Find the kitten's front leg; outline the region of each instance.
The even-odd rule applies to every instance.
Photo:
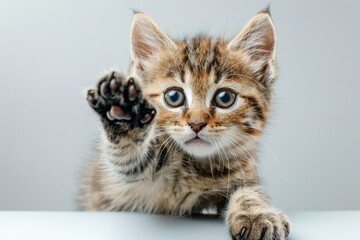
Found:
[[[287,236],[289,234],[290,224],[288,220],[284,214],[272,208],[269,204],[266,196],[262,191],[255,187],[246,187],[236,191],[231,197],[226,215],[226,220],[232,239],[237,240],[284,240]]]
[[[103,157],[116,165],[121,167],[121,163],[125,163],[122,170],[126,171],[125,167],[131,167],[132,162],[133,164],[141,163],[143,156],[147,154],[150,131],[156,111],[143,96],[139,85],[134,78],[127,79],[121,72],[113,71],[101,78],[98,83],[96,89],[90,89],[87,93],[87,99],[90,105],[99,115],[103,124],[108,141],[100,143],[100,150]]]

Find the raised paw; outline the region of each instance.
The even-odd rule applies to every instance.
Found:
[[[267,211],[261,211],[256,213],[252,213],[242,212],[229,214],[228,219],[227,219],[231,236],[233,240],[284,240],[288,236],[289,232],[290,224],[286,217],[281,213],[274,210],[269,210]]]
[[[103,121],[106,125],[106,127],[113,126],[112,128],[119,134],[137,127],[143,127],[148,124],[154,119],[156,112],[154,108],[143,98],[140,87],[133,78],[127,79],[125,77],[122,73],[114,71],[101,78],[97,85],[96,89],[89,89],[87,93],[87,99],[91,107],[101,116]]]

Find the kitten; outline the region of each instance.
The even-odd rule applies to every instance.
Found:
[[[256,143],[267,121],[269,115],[272,86],[277,76],[275,53],[276,38],[273,22],[267,9],[254,16],[239,34],[229,41],[202,35],[179,41],[170,39],[147,15],[138,12],[134,14],[131,32],[131,60],[129,77],[125,77],[120,71],[114,71],[101,78],[95,89],[88,90],[87,100],[100,117],[103,128],[96,155],[87,172],[83,189],[82,202],[84,210],[123,211],[139,211],[162,214],[190,215],[211,208],[224,215],[232,239],[285,239],[289,232],[289,222],[283,214],[271,207],[266,196],[260,189],[256,166]]]

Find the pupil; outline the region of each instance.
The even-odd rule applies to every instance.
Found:
[[[228,103],[230,100],[230,95],[226,92],[221,92],[219,95],[219,97],[223,103]]]
[[[176,91],[171,91],[169,94],[171,101],[176,102],[178,100],[179,96],[178,92]]]

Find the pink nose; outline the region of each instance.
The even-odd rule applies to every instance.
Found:
[[[208,123],[199,123],[189,122],[188,124],[195,133],[197,133],[201,131],[207,124]]]

